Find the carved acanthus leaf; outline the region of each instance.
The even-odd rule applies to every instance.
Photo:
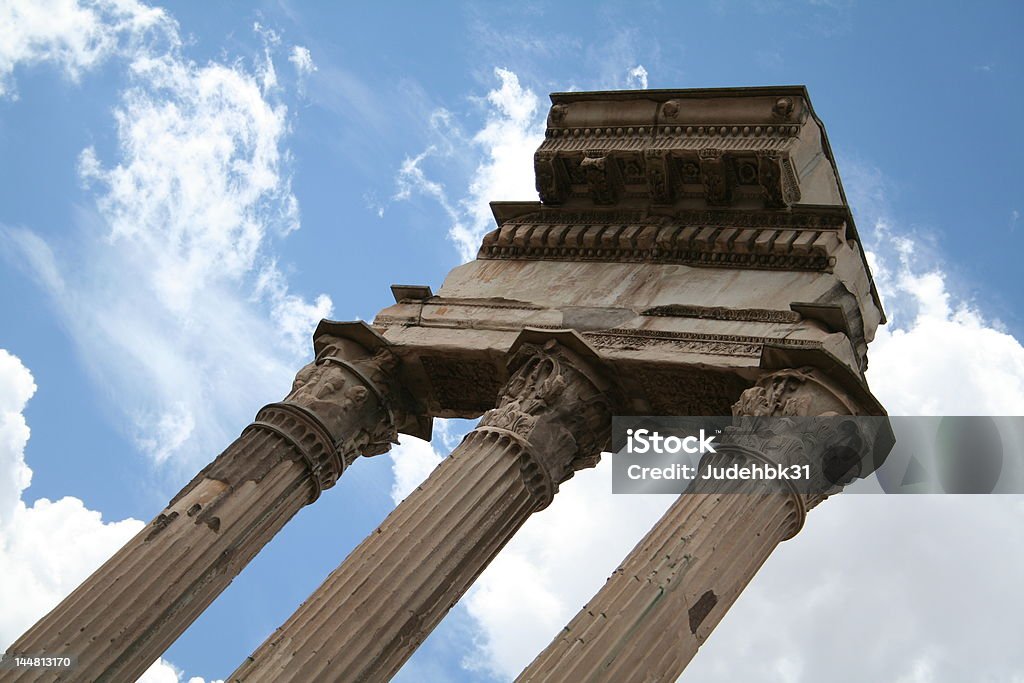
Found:
[[[492,428],[514,434],[524,446],[523,476],[525,480],[545,505],[551,500],[559,484],[572,476],[574,470],[595,466],[610,436],[611,400],[596,384],[592,374],[593,370],[573,352],[553,340],[542,346],[527,344],[520,348],[513,362],[519,365],[502,390],[497,407],[484,414],[478,429]]]

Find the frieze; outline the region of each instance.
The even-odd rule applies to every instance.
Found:
[[[711,206],[727,206],[740,196],[758,196],[735,191],[743,185],[761,186],[766,208],[779,208],[791,205],[800,199],[799,183],[787,150],[759,146],[743,148],[703,145],[693,149],[679,149],[662,145],[641,147],[636,149],[607,149],[601,146],[584,146],[571,149],[552,149],[546,143],[535,153],[535,171],[538,191],[544,203],[557,205],[572,197],[589,197],[596,205],[612,205],[623,199],[650,199],[656,204],[671,204],[677,196],[684,198],[703,186],[703,196]]]
[[[553,207],[543,207],[503,221],[500,225],[533,225],[540,226],[550,224],[577,225],[686,225],[728,227],[779,227],[841,230],[846,228],[846,211],[830,207],[808,208],[802,206],[799,210],[785,211],[755,211],[704,209],[669,211],[653,211],[616,209],[570,210]]]
[[[734,374],[693,369],[666,370],[662,369],[643,368],[638,370],[635,375],[653,414],[664,415],[683,415],[704,416],[729,415],[731,408],[748,384]]]
[[[484,359],[423,355],[420,360],[429,379],[435,396],[441,408],[451,410],[469,409],[483,411],[494,407],[496,397],[503,385],[493,363]]]
[[[596,332],[584,332],[583,337],[597,347],[633,350],[659,346],[669,346],[679,351],[709,355],[720,355],[750,357],[759,357],[764,344],[782,345],[798,348],[821,348],[821,343],[815,340],[780,339],[768,337],[646,330],[636,330],[618,328]]]
[[[671,317],[681,317],[733,321],[797,324],[803,318],[799,313],[792,311],[761,309],[715,307],[688,305],[678,305],[674,304],[649,308],[640,313],[644,316]]]

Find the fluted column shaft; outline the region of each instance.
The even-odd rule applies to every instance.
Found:
[[[760,482],[748,482],[740,489],[732,485],[727,493],[716,483],[696,482],[703,491],[681,495],[661,519],[615,571],[600,591],[519,677],[516,681],[675,681],[672,671],[681,671],[731,603],[779,542],[793,533],[801,515],[792,498]]]
[[[673,505],[615,571],[599,592],[515,680],[522,683],[675,682],[702,644],[777,545],[799,532],[807,509],[824,499],[822,495],[799,492],[780,482],[759,480],[741,482],[699,479]],[[786,370],[766,377],[743,395],[733,410],[736,416],[774,417],[804,415],[851,414],[851,402],[815,370]],[[804,441],[796,428],[789,434],[779,431],[777,423],[758,449],[751,448],[761,437],[749,430],[736,443],[720,446],[717,454],[704,457],[701,467],[778,462],[778,452],[803,453]]]
[[[384,681],[392,677],[532,513],[548,505],[559,485],[577,468],[594,465],[610,433],[610,404],[580,359],[557,343],[522,348],[513,364],[519,366],[503,390],[498,409],[490,411],[443,463],[365,539],[313,594],[228,680],[249,682]]]
[[[299,371],[292,391],[284,401],[265,407],[240,437],[178,493],[161,513],[65,599],[17,640],[7,651],[32,655],[74,656],[78,662],[70,669],[6,671],[4,681],[132,681],[142,674],[198,616],[293,515],[335,482],[347,464],[361,452],[370,454],[385,451],[394,435],[393,413],[388,397],[395,363],[386,350],[373,355],[354,342],[335,338],[326,340],[317,360]]]

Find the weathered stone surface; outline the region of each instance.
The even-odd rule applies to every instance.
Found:
[[[499,405],[485,414],[478,425],[437,469],[337,568],[302,606],[228,679],[235,682],[380,681],[389,679],[427,636],[531,513],[548,506],[558,487],[578,469],[593,466],[609,440],[612,409],[606,385],[581,342],[561,335],[562,342],[524,343],[514,350],[511,376],[500,391]]]
[[[380,339],[372,350],[349,338],[320,334],[316,341],[319,352],[315,361],[300,370],[286,399],[262,409],[240,437],[184,487],[158,516],[62,602],[7,649],[12,653],[78,657],[74,669],[29,669],[5,672],[4,681],[131,681],[140,676],[197,617],[295,513],[335,483],[348,464],[361,453],[371,455],[387,451],[404,419],[402,395],[395,383],[397,361]],[[374,336],[367,328],[361,336],[372,340]]]

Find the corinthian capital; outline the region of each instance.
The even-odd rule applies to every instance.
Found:
[[[855,400],[815,368],[806,368],[780,370],[762,377],[755,385],[742,393],[733,410],[734,416],[774,416],[781,417],[856,414]]]
[[[778,371],[761,378],[755,386],[745,391],[733,408],[734,424],[726,430],[720,452],[726,455],[769,464],[804,468],[805,476],[785,485],[798,498],[806,509],[812,507],[871,470],[872,457],[878,431],[882,427],[884,418],[864,416],[851,396],[817,369],[806,367]]]
[[[497,406],[482,417],[478,430],[499,431],[513,436],[523,448],[522,473],[527,486],[540,500],[542,506],[549,504],[560,483],[570,478],[576,470],[595,466],[610,437],[612,405],[607,389],[591,360],[553,339],[541,344],[524,344],[516,351],[511,364],[515,370],[502,391]]]
[[[282,401],[265,406],[247,429],[273,432],[290,443],[297,458],[301,458],[309,468],[315,485],[313,498],[318,497],[321,491],[334,485],[347,465],[360,455],[374,455],[386,452],[397,439],[397,428],[404,415],[396,415],[399,406],[397,380],[398,361],[385,345],[371,350],[354,340],[328,334],[317,336],[317,357],[297,373],[291,391]]]
[[[393,402],[395,373],[399,362],[386,346],[371,354],[350,340],[329,336],[322,336],[318,339],[323,345],[316,358],[297,373],[291,391],[283,402],[302,407],[316,417],[343,451],[357,450],[368,455],[386,452],[397,435]],[[374,424],[376,428],[369,431],[352,432],[352,424]]]

